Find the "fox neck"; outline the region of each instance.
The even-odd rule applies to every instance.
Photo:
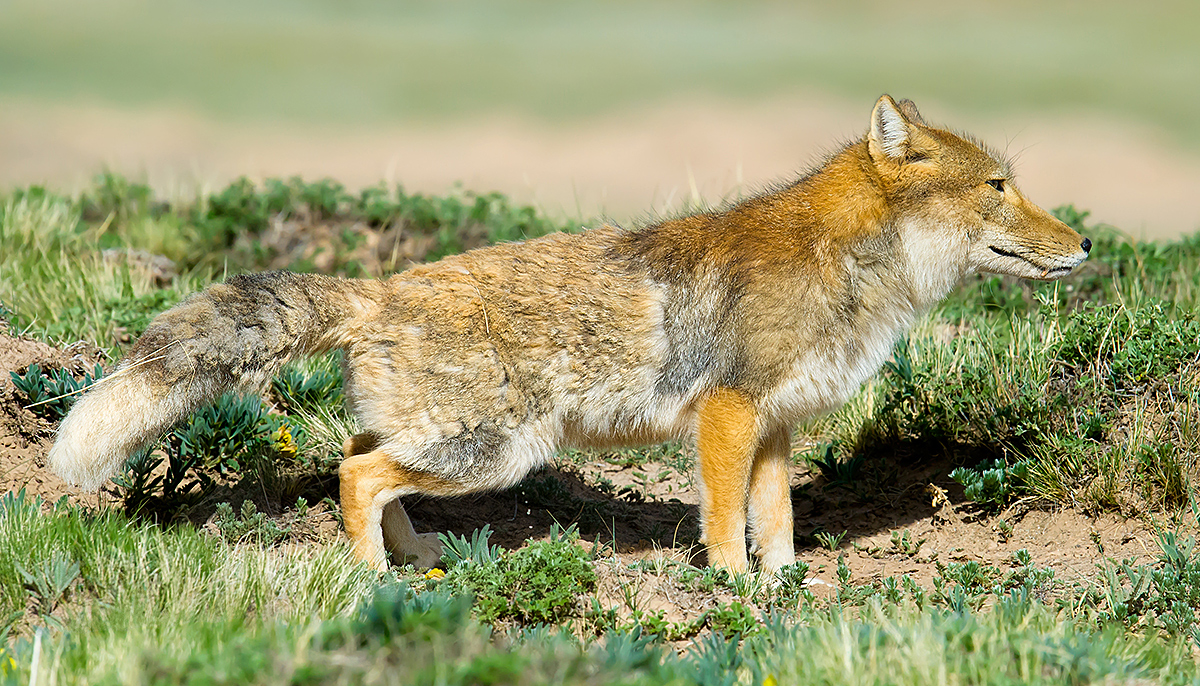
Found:
[[[973,272],[969,258],[969,243],[952,227],[928,218],[917,217],[900,219],[899,233],[906,263],[906,270],[911,300],[918,310],[927,310],[945,298],[962,278]]]
[[[851,278],[869,275],[881,286],[911,305],[913,315],[926,310],[944,299],[961,279],[971,272],[966,232],[948,224],[933,211],[922,212],[922,207],[887,197],[883,183],[870,159],[865,141],[849,146],[829,161],[820,171],[796,184],[795,189],[803,193],[805,201],[799,204],[814,215],[804,225],[816,227],[824,244],[815,256],[820,260],[822,254],[840,256]]]

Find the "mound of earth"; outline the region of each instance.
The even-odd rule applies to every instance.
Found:
[[[59,479],[48,467],[46,456],[54,438],[55,425],[26,407],[26,399],[16,389],[12,381],[12,374],[24,375],[29,366],[36,364],[43,370],[65,369],[78,376],[90,371],[103,360],[103,353],[93,346],[81,342],[64,348],[58,348],[39,341],[9,335],[5,325],[0,335],[0,491],[17,491],[24,488],[29,495],[41,497],[49,503],[66,496],[74,502],[97,505],[97,494],[86,494]]]

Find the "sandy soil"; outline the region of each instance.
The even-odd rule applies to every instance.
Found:
[[[218,122],[191,113],[172,110],[123,111],[95,104],[56,105],[8,100],[0,103],[0,187],[38,183],[74,191],[104,166],[149,180],[162,194],[186,194],[220,185],[239,175],[333,177],[354,188],[380,182],[401,183],[410,191],[442,192],[458,182],[474,190],[499,190],[556,214],[580,218],[605,214],[619,221],[670,211],[698,198],[710,203],[784,180],[818,160],[823,152],[865,130],[871,103],[850,103],[818,95],[806,94],[772,102],[734,103],[695,98],[555,126],[513,116],[432,124],[359,128]],[[1189,150],[1135,125],[1093,115],[1016,115],[994,119],[953,111],[936,103],[920,103],[928,119],[974,133],[1017,158],[1020,185],[1036,202],[1051,207],[1068,202],[1093,211],[1093,218],[1148,237],[1174,236],[1200,227],[1200,150]]]

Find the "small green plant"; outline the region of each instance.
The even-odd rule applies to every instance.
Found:
[[[82,380],[77,380],[67,369],[47,370],[43,371],[37,363],[28,367],[23,375],[10,371],[11,380],[14,386],[27,400],[26,405],[37,414],[51,421],[59,421],[66,415],[81,389],[85,389],[103,376],[103,369],[97,364],[92,372],[85,374]]]
[[[277,416],[269,415],[258,396],[226,394],[212,404],[198,410],[166,437],[167,452],[182,462],[214,470],[222,474],[232,474],[241,471],[244,463],[255,461],[270,453],[273,443],[271,436],[281,421]]]
[[[452,533],[439,533],[438,537],[443,547],[442,560],[449,570],[463,564],[473,564],[480,565],[493,564],[500,558],[500,550],[498,545],[488,545],[491,534],[490,525],[485,523],[483,527],[472,532],[470,539],[465,536],[458,536]]]
[[[80,574],[79,564],[61,552],[55,551],[43,566],[35,568],[33,572],[28,571],[20,563],[14,562],[14,566],[23,580],[27,589],[34,595],[37,603],[37,612],[42,615],[49,615],[64,597],[71,585]]]
[[[681,565],[678,569],[678,580],[692,590],[704,593],[709,593],[718,588],[728,588],[732,582],[731,576],[727,570],[710,566],[699,568],[688,565]]]
[[[304,411],[311,414],[319,412],[324,408],[337,407],[343,403],[342,380],[340,374],[331,369],[314,369],[308,374],[292,366],[288,366],[272,380],[272,389],[284,410],[289,413]]]
[[[247,499],[242,502],[239,516],[235,515],[231,506],[227,501],[217,504],[213,520],[217,529],[226,541],[233,544],[250,541],[260,545],[270,546],[279,542],[287,536],[289,529],[281,526],[258,510],[253,501]]]
[[[844,529],[842,533],[836,535],[826,531],[816,531],[811,535],[825,548],[831,551],[835,551],[841,544],[848,532]]]
[[[19,334],[14,325],[15,314],[4,302],[0,301],[0,321],[3,325],[3,329],[8,335],[13,336]]]
[[[622,626],[614,626],[615,630],[648,637],[653,637],[667,641],[679,641],[695,636],[704,628],[707,617],[703,615],[699,617],[679,622],[672,622],[667,619],[665,611],[661,610],[650,611],[636,610],[631,613],[628,623]]]
[[[1159,553],[1156,565],[1135,565],[1131,559],[1119,563],[1109,562],[1101,565],[1102,578],[1099,595],[1101,603],[1100,617],[1106,620],[1117,621],[1129,626],[1148,625],[1172,635],[1185,637],[1200,648],[1200,619],[1195,608],[1200,607],[1200,551],[1193,537],[1180,538],[1175,532],[1161,531],[1156,537]]]
[[[892,358],[884,363],[884,370],[905,383],[910,384],[914,381],[914,370],[911,345],[909,338],[905,336],[896,343],[893,351]]]
[[[965,498],[990,508],[997,510],[1005,505],[1021,491],[1022,486],[1029,477],[1029,463],[1023,460],[1009,466],[1004,460],[997,459],[980,465],[975,468],[959,467],[949,473],[949,477],[963,486]]]
[[[451,569],[446,578],[451,588],[473,592],[477,598],[475,608],[479,618],[488,623],[508,618],[526,624],[541,622],[558,622],[575,613],[578,596],[595,588],[596,575],[589,561],[589,555],[577,544],[578,534],[573,526],[564,530],[553,524],[549,541],[531,542],[518,550],[500,553],[495,560],[479,564],[459,564]],[[486,538],[482,538],[483,543],[476,550],[486,548]]]
[[[811,601],[812,595],[807,588],[810,569],[809,565],[801,560],[780,569],[776,574],[778,581],[778,586],[775,590],[775,596],[777,601],[784,605],[794,606],[802,600],[807,599]]]
[[[891,534],[891,546],[893,551],[901,555],[908,557],[915,557],[919,552],[926,539],[922,538],[914,541],[910,531],[906,529],[903,532],[894,530]]]
[[[1032,558],[1027,549],[1020,549],[1014,552],[1011,563],[1014,568],[1003,577],[1000,588],[1005,591],[1017,589],[1041,599],[1046,599],[1056,584],[1054,569],[1036,567],[1033,563]]]
[[[455,595],[443,589],[419,592],[404,583],[392,583],[377,588],[369,598],[361,604],[357,616],[349,622],[335,622],[323,628],[325,648],[339,647],[348,643],[361,646],[372,645],[377,646],[390,644],[403,638],[418,641],[444,635],[454,635],[472,623],[471,616],[472,600],[470,595]]]
[[[972,591],[982,591],[1001,574],[999,569],[989,565],[984,565],[974,561],[969,561],[961,563],[936,564],[940,580],[951,582]]]
[[[281,415],[268,414],[259,397],[225,394],[214,403],[197,411],[164,437],[160,453],[153,449],[144,450],[129,458],[124,472],[112,479],[129,513],[147,509],[173,511],[209,490],[214,483],[213,474],[228,478],[256,478],[267,482],[274,478],[277,458],[295,456],[299,448],[291,427]],[[166,472],[156,474],[164,459],[165,455]]]
[[[156,492],[164,483],[164,476],[154,474],[164,460],[151,453],[151,449],[142,449],[127,459],[123,472],[112,477],[112,481],[123,502],[126,511],[131,513],[145,510],[149,504],[156,499]],[[179,486],[183,476],[173,476],[171,483],[175,486],[171,489],[164,488],[161,499],[173,503],[177,502],[194,488],[202,486],[199,482],[188,483],[180,493]]]
[[[835,443],[823,443],[814,448],[809,458],[810,463],[818,469],[829,486],[836,487],[851,487],[860,479],[865,463],[865,457],[861,455],[853,456],[845,459],[839,458],[836,452],[837,447]]]
[[[837,599],[840,604],[860,604],[870,595],[868,590],[863,587],[852,585],[852,571],[846,560],[846,555],[843,553],[838,555],[836,571],[837,583]]]
[[[715,633],[730,639],[746,637],[758,632],[762,625],[760,618],[756,616],[750,608],[737,601],[711,609],[705,613],[705,620],[709,628]]]
[[[1001,542],[1006,542],[1011,536],[1013,532],[1013,526],[1009,522],[1002,518],[996,520],[995,529]]]
[[[977,609],[982,606],[989,595],[1000,595],[1003,591],[1002,581],[1003,573],[999,568],[974,561],[957,563],[947,563],[935,562],[937,573],[933,581],[934,585],[930,600],[936,604],[944,605],[957,612]]]

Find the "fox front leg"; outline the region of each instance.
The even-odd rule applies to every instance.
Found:
[[[700,507],[702,540],[706,546],[710,565],[736,573],[745,573],[749,568],[745,538],[746,532],[747,494],[758,436],[758,416],[754,405],[742,393],[720,387],[705,399],[699,411],[697,433],[700,463],[701,498]]]
[[[790,481],[789,462],[791,442],[789,427],[783,427],[770,433],[760,442],[753,464],[749,486],[749,517],[755,551],[760,559],[761,570],[772,573],[796,561],[793,538],[794,517],[790,499]]]

